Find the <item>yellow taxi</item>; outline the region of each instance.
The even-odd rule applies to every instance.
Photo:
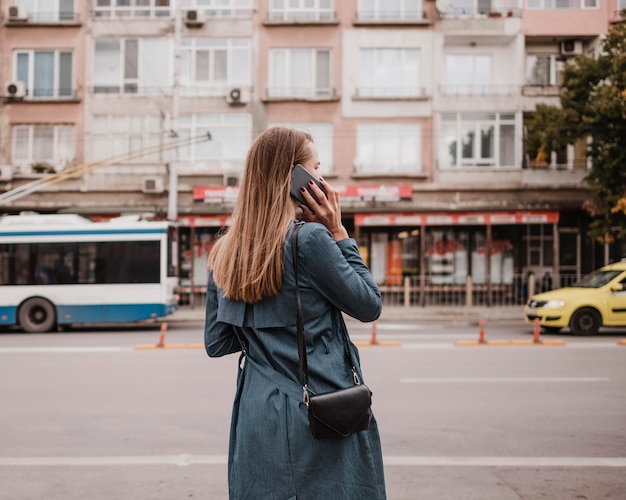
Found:
[[[568,326],[574,335],[592,335],[597,333],[601,326],[626,326],[626,260],[597,269],[570,286],[532,295],[525,307],[525,321],[533,324],[535,319],[539,318],[542,329],[548,332],[557,332]]]

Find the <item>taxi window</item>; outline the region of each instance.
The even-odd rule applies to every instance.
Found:
[[[607,270],[603,271],[599,270],[591,273],[587,275],[577,282],[571,285],[572,287],[589,288],[599,288],[605,285],[611,281],[617,276],[624,272],[621,270]]]

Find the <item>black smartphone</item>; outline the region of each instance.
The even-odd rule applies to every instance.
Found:
[[[304,187],[308,190],[315,200],[319,202],[316,196],[312,191],[308,182],[311,180],[326,194],[319,181],[300,164],[296,164],[292,171],[291,188],[290,192],[292,197],[302,204],[306,206],[311,210],[314,211],[312,207],[310,207],[300,191],[301,187]]]

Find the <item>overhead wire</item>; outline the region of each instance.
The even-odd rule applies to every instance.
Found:
[[[202,135],[170,142],[116,155],[106,159],[88,163],[77,165],[49,175],[45,177],[10,190],[0,195],[0,204],[10,203],[22,197],[35,192],[50,185],[54,185],[90,172],[96,169],[107,166],[116,165],[154,153],[166,151],[205,140],[211,140],[211,134],[207,133]]]

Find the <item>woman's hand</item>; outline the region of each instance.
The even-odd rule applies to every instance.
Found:
[[[315,195],[319,201],[319,204],[307,189],[301,188],[302,194],[314,211],[312,211],[304,205],[300,205],[306,220],[323,224],[331,233],[336,242],[348,238],[348,233],[342,223],[340,203],[340,198],[337,190],[330,185],[322,178],[318,179],[328,196],[325,196],[323,191],[312,181],[309,182],[309,188]]]

